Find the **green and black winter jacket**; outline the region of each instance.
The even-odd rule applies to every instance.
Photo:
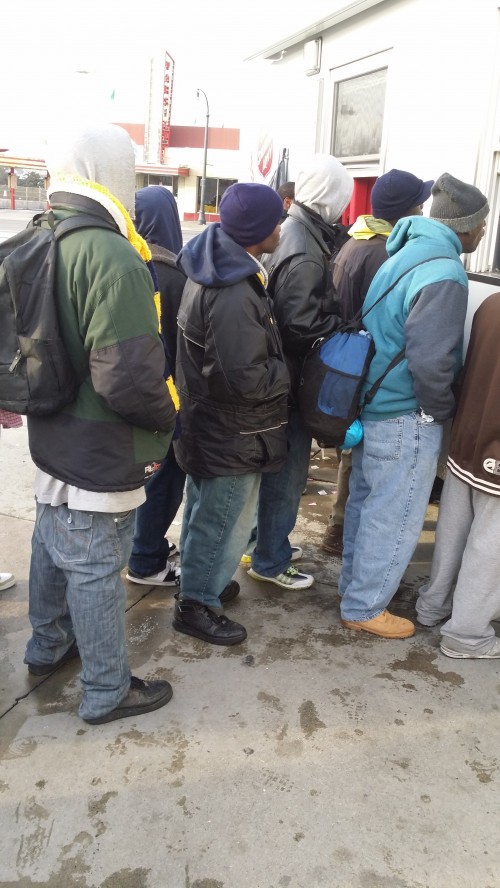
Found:
[[[58,244],[57,297],[62,334],[73,363],[82,380],[76,400],[60,412],[49,416],[28,418],[29,441],[32,458],[39,468],[61,481],[90,491],[113,492],[136,489],[143,484],[166,454],[175,424],[176,411],[164,380],[165,354],[159,335],[152,280],[148,267],[134,248],[117,229],[88,228],[70,232]],[[54,205],[54,214],[58,220],[73,214]],[[96,203],[96,214],[102,218],[103,209]]]

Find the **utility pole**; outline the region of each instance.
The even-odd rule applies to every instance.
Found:
[[[204,91],[200,89],[197,89],[197,98],[199,98],[200,93],[204,96],[206,103],[206,119],[204,137],[204,144],[203,167],[201,185],[200,201],[199,222],[200,225],[206,225],[205,210],[206,182],[207,156],[208,142],[209,118],[209,105],[207,97]]]

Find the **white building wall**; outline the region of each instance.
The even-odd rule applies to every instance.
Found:
[[[322,34],[321,72],[311,77],[305,76],[302,44],[287,49],[282,60],[250,62],[255,72],[264,71],[266,89],[258,92],[255,120],[270,130],[274,140],[276,158],[284,145],[290,150],[288,179],[293,179],[301,157],[308,151],[330,152],[335,88],[338,81],[388,65],[387,83],[380,162],[373,164],[353,164],[352,174],[376,176],[394,167],[410,170],[423,179],[435,178],[445,171],[475,184],[489,195],[493,210],[487,234],[477,254],[471,261],[471,268],[487,268],[491,261],[500,206],[500,148],[498,99],[500,78],[499,3],[494,0],[389,0],[360,15],[356,15]],[[248,126],[242,131],[242,148],[245,153],[248,177],[268,181],[255,169],[256,129]]]

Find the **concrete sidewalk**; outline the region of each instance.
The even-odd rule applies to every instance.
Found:
[[[321,888],[495,888],[500,885],[500,852],[498,848],[499,764],[498,722],[500,685],[498,661],[449,661],[438,652],[439,632],[419,630],[411,640],[390,642],[351,633],[340,626],[336,583],[327,557],[318,550],[336,479],[336,462],[332,451],[314,456],[294,540],[305,548],[304,569],[316,573],[314,588],[297,594],[250,580],[242,568],[237,573],[243,591],[229,611],[248,628],[248,641],[236,648],[215,648],[171,630],[173,596],[171,591],[128,586],[128,644],[133,671],[141,677],[165,677],[173,683],[174,697],[167,707],[144,716],[91,728],[78,718],[78,663],[69,664],[45,679],[30,677],[22,662],[28,631],[27,583],[33,512],[31,485],[33,470],[23,429],[3,432],[0,447],[0,569],[16,571],[18,585],[0,595],[0,806],[0,888]],[[399,613],[412,615],[416,587],[428,574],[437,508],[431,505],[420,544],[394,606]]]

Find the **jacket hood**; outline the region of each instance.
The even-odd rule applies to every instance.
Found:
[[[286,232],[290,226],[290,219],[299,221],[306,226],[316,240],[321,244],[322,248],[331,253],[336,245],[336,238],[338,237],[339,225],[326,223],[318,213],[301,203],[294,201],[289,210],[288,217],[282,225],[280,244]]]
[[[135,157],[133,143],[127,132],[120,125],[106,124],[74,130],[70,127],[53,135],[46,145],[46,163],[50,178],[48,196],[55,192],[71,192],[89,195],[83,183],[96,183],[108,189],[114,197],[118,199],[132,218],[134,217],[135,179]],[[102,195],[94,194],[95,199],[105,203]]]
[[[255,259],[222,230],[219,223],[212,223],[201,233],[190,240],[180,252],[177,258],[177,265],[185,273],[187,277],[199,284],[211,287],[220,287],[229,286],[259,272],[259,266]]]
[[[150,245],[155,244],[169,250],[177,255],[182,248],[182,234],[176,200],[172,193],[166,188],[162,186],[148,186],[136,192],[135,199],[135,226],[137,231]]]
[[[297,174],[295,184],[295,200],[303,204],[321,216],[324,221],[329,224],[335,223],[342,215],[351,199],[354,183],[351,174],[335,156],[318,153],[306,160]]]
[[[394,227],[387,241],[387,252],[390,257],[403,248],[408,242],[423,239],[427,241],[433,241],[442,248],[447,246],[453,254],[453,250],[460,255],[462,251],[462,245],[457,235],[447,226],[436,220],[421,216],[409,216],[399,220]]]
[[[382,219],[376,218],[371,215],[360,215],[348,230],[348,235],[356,240],[367,240],[377,236],[381,236],[388,237],[392,231],[392,227],[390,223]]]

